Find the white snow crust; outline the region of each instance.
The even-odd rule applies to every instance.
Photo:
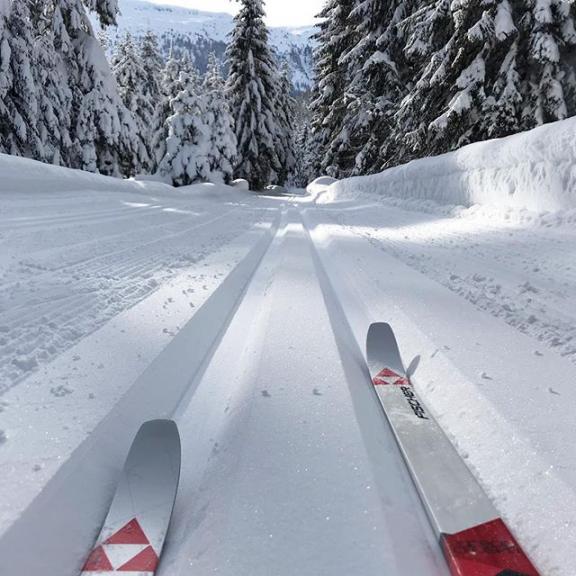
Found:
[[[576,405],[576,220],[574,214],[574,121],[566,121],[504,140],[471,146],[453,154],[424,160],[371,177],[336,182],[323,176],[308,188],[274,197],[253,195],[240,187],[206,184],[176,189],[155,180],[122,181],[0,155],[0,571],[23,576],[41,573],[76,576],[98,532],[130,443],[142,420],[173,417],[180,427],[184,455],[181,486],[159,576],[189,573],[208,575],[381,574],[448,576],[446,565],[366,375],[362,352],[369,322],[388,321],[396,329],[405,363],[411,366],[414,385],[543,575],[572,576],[576,557],[576,451],[573,440]]]
[[[245,191],[249,190],[249,183],[247,180],[243,179],[235,179],[231,184],[231,186],[241,190],[245,190]]]

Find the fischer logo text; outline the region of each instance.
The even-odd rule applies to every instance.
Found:
[[[401,386],[400,388],[407,399],[410,406],[417,417],[424,420],[428,420],[429,419],[426,415],[424,408],[418,400],[415,395],[411,388],[406,386]]]

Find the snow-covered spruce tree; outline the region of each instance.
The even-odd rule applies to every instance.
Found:
[[[39,110],[37,94],[38,89],[34,81],[32,60],[34,41],[28,2],[27,0],[13,0],[9,10],[5,16],[5,21],[2,31],[2,42],[0,55],[2,76],[0,80],[0,131],[3,151],[15,155],[41,158],[42,152],[38,130]]]
[[[166,143],[166,153],[160,163],[159,172],[164,178],[170,178],[175,186],[182,186],[209,179],[211,173],[208,152],[210,145],[209,130],[205,123],[206,106],[204,98],[199,92],[197,76],[181,71],[179,79],[182,88],[178,95],[171,102],[171,106],[174,112],[167,120],[169,134]]]
[[[159,104],[162,99],[161,83],[164,63],[159,47],[156,35],[151,31],[147,31],[141,40],[140,49],[140,58],[145,76],[145,80],[141,88],[142,97],[145,102],[140,113],[143,124],[143,134],[147,149],[150,162],[149,168],[151,172],[155,172],[157,168],[157,162],[153,145],[153,138],[161,123],[165,122],[166,118],[161,116],[162,108]]]
[[[434,0],[429,2],[399,26],[406,38],[406,53],[412,64],[416,80],[413,88],[403,102],[397,117],[397,130],[392,148],[395,152],[392,160],[397,163],[416,157],[449,151],[471,142],[508,135],[547,122],[560,119],[576,111],[574,97],[575,75],[568,72],[576,57],[573,3],[556,0],[484,0],[480,2],[469,0]]]
[[[414,5],[414,0],[357,0],[349,18],[349,25],[356,30],[352,44],[339,60],[349,73],[349,83],[346,90],[347,105],[341,122],[342,130],[332,141],[332,147],[337,150],[347,142],[348,155],[341,153],[341,169],[352,175],[377,172],[382,169],[383,153],[394,127],[394,115],[407,90],[410,79],[403,52],[403,43],[398,33],[398,24],[407,17]]]
[[[150,122],[155,110],[153,102],[145,92],[147,84],[147,75],[130,33],[126,33],[117,46],[112,62],[112,68],[117,83],[120,96],[127,109],[131,112],[137,128],[136,139],[134,143],[135,154],[127,158],[130,164],[121,166],[122,174],[132,176],[141,171],[150,172],[151,166],[148,148]]]
[[[296,155],[296,162],[295,167],[291,181],[294,186],[298,188],[305,188],[314,179],[316,175],[314,171],[315,158],[314,153],[314,142],[312,138],[312,132],[308,122],[302,122],[296,131],[296,145],[295,149]]]
[[[122,166],[130,165],[132,157],[137,153],[135,147],[137,128],[131,114],[124,106],[119,96],[117,86],[102,49],[95,37],[85,8],[95,11],[103,25],[113,24],[118,10],[117,0],[49,0],[46,6],[51,18],[51,29],[54,35],[54,43],[62,70],[72,95],[70,137],[71,141],[70,164],[74,167],[111,175],[120,175]]]
[[[523,111],[523,123],[525,128],[531,128],[537,125],[565,118],[576,113],[576,80],[575,76],[576,50],[576,32],[575,27],[576,5],[572,2],[564,0],[525,0],[527,13],[519,15],[518,24],[525,39],[520,46],[521,53],[527,56],[526,68],[527,72],[525,94],[525,103]]]
[[[235,120],[235,129],[238,145],[238,158],[235,171],[236,177],[248,179],[252,189],[258,190],[275,180],[280,167],[276,146],[278,130],[278,121],[275,115],[276,90],[278,82],[274,60],[268,45],[268,32],[263,20],[264,12],[262,0],[241,0],[242,7],[235,19],[235,26],[227,53],[229,67],[228,90],[232,114]]]
[[[225,86],[220,69],[220,63],[212,52],[209,57],[209,63],[203,86],[203,90],[206,100],[206,114],[205,119],[209,134],[209,147],[207,152],[210,169],[209,181],[229,183],[233,178],[234,169],[237,153],[237,142],[234,130],[234,121],[226,97]]]
[[[55,48],[54,42],[55,38],[45,19],[45,13],[41,19],[33,19],[33,25],[40,33],[35,40],[33,56],[35,81],[36,85],[41,87],[37,94],[39,110],[38,130],[42,146],[42,156],[36,159],[46,162],[68,166],[73,165],[71,134],[70,136],[73,95],[62,69],[61,60]],[[41,12],[41,7],[32,7],[32,14],[38,16]],[[42,4],[41,0],[37,0],[35,4]]]
[[[167,120],[173,113],[171,102],[178,94],[182,87],[180,82],[181,62],[170,55],[162,71],[160,83],[160,98],[156,110],[154,121],[152,128],[151,143],[151,148],[153,156],[152,161],[157,167],[166,154],[166,142],[169,130]]]
[[[322,157],[317,170],[338,178],[346,173],[345,165],[350,163],[348,148],[348,135],[343,126],[343,119],[348,103],[346,91],[349,83],[350,75],[348,70],[341,60],[354,43],[355,31],[350,24],[349,16],[355,5],[355,0],[328,0],[318,17],[322,19],[316,36],[317,44],[315,55],[316,83],[312,102],[314,139],[321,152]],[[334,143],[338,136],[338,144]]]
[[[277,124],[278,130],[276,138],[277,154],[279,161],[279,169],[277,173],[277,183],[283,187],[293,175],[296,165],[295,138],[295,123],[296,105],[293,95],[293,88],[288,64],[284,61],[279,79],[275,105],[276,109],[275,114],[277,118]]]

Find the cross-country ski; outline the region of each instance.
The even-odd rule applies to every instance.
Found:
[[[502,520],[497,511],[444,433],[419,398],[406,372],[392,327],[386,323],[371,324],[367,338],[367,359],[374,388],[403,454],[408,467],[443,547],[453,576],[492,576],[509,574],[538,576],[538,573]]]
[[[576,576],[576,0],[0,0],[0,576],[463,576]]]
[[[82,569],[82,576],[91,576],[95,573],[104,575],[120,572],[130,572],[142,575],[155,575],[170,522],[180,476],[181,458],[180,440],[176,424],[169,420],[155,420],[143,424],[136,436],[126,460],[113,501],[95,546],[86,561]]]

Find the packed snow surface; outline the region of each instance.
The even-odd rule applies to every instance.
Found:
[[[362,356],[368,325],[375,321],[389,321],[397,333],[405,363],[414,367],[413,383],[543,575],[572,576],[576,557],[576,458],[574,416],[576,408],[576,229],[571,219],[541,212],[559,206],[569,211],[572,191],[552,188],[550,139],[558,138],[558,154],[569,154],[570,121],[540,133],[547,143],[538,149],[533,133],[523,136],[525,164],[540,153],[542,160],[531,172],[547,200],[539,200],[523,163],[514,161],[512,139],[476,147],[483,161],[466,149],[454,156],[424,161],[368,179],[316,182],[313,193],[257,196],[239,187],[201,185],[176,190],[154,181],[123,182],[0,155],[0,574],[34,576],[40,573],[76,576],[105,516],[119,472],[136,429],[146,419],[169,416],[178,422],[184,447],[181,487],[158,576],[201,575],[304,576],[448,574],[437,543],[372,390]],[[501,167],[487,179],[463,175],[466,165],[480,171],[489,158]],[[490,186],[504,186],[496,176],[517,182],[515,201]],[[460,162],[469,161],[441,183],[440,162]],[[569,168],[560,163],[558,172],[570,188]],[[480,187],[463,193],[472,181]]]

